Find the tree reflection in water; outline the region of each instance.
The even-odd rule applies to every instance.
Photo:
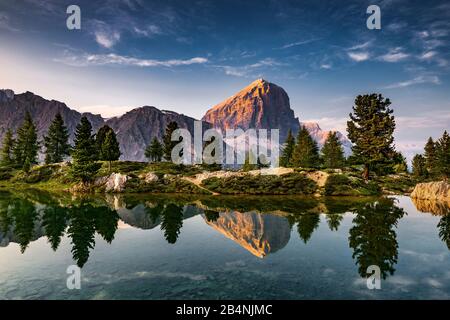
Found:
[[[372,265],[380,267],[382,279],[386,279],[387,275],[393,275],[395,271],[395,267],[398,257],[398,247],[397,236],[395,230],[398,221],[402,218],[405,213],[403,209],[396,206],[394,199],[388,199],[384,198],[377,201],[364,204],[357,207],[354,211],[356,215],[353,221],[353,226],[350,230],[349,244],[353,251],[353,257],[357,262],[359,274],[363,277],[367,277],[367,268]]]

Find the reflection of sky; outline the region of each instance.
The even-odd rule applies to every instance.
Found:
[[[65,9],[72,1],[42,0],[2,1],[0,5],[0,58],[3,62],[0,71],[0,87],[7,87],[19,92],[30,90],[45,97],[64,101],[72,108],[112,116],[143,105],[152,105],[200,118],[208,108],[233,94],[258,77],[263,77],[284,87],[290,95],[292,107],[301,120],[316,120],[326,129],[343,129],[355,94],[377,91],[391,98],[398,120],[397,144],[401,150],[420,150],[428,136],[439,137],[450,125],[449,55],[450,5],[445,1],[425,1],[388,0],[379,1],[382,13],[382,31],[371,31],[366,28],[366,7],[374,1],[347,1],[345,5],[335,1],[310,1],[299,3],[289,1],[207,1],[153,0],[103,1],[104,5],[85,0],[78,1],[82,11],[82,31],[68,31],[65,27]]]
[[[436,226],[440,217],[417,212],[408,198],[402,197],[399,204],[409,213],[398,222],[396,231],[399,248],[399,256],[395,274],[382,281],[382,291],[371,291],[366,288],[366,280],[359,276],[348,242],[349,233],[354,215],[346,214],[337,232],[330,231],[324,216],[307,245],[300,239],[295,225],[291,231],[289,243],[282,249],[261,259],[256,257],[206,224],[202,216],[198,215],[183,221],[183,228],[175,245],[167,244],[159,227],[149,230],[143,230],[132,228],[118,229],[112,243],[108,244],[99,237],[87,263],[82,270],[82,290],[76,292],[65,289],[66,267],[72,263],[70,239],[64,238],[57,252],[53,252],[44,237],[32,243],[22,256],[16,243],[0,249],[1,260],[8,262],[0,264],[0,297],[89,298],[260,298],[414,298],[450,298],[450,273],[448,269],[450,262],[450,253],[445,245],[439,238]]]

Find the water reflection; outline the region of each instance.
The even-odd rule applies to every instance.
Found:
[[[166,241],[171,244],[176,244],[182,230],[184,220],[200,214],[206,224],[257,257],[262,258],[281,250],[287,245],[291,237],[291,232],[295,232],[305,245],[309,245],[323,218],[330,232],[340,232],[340,226],[346,212],[353,215],[348,238],[348,243],[360,275],[365,278],[368,265],[379,265],[383,279],[394,274],[398,258],[398,246],[396,230],[398,221],[407,213],[398,206],[395,199],[388,198],[376,199],[328,198],[324,199],[293,197],[204,197],[181,195],[172,196],[138,195],[112,195],[77,198],[67,194],[56,196],[46,192],[27,191],[20,193],[0,192],[0,246],[6,247],[11,242],[17,243],[23,254],[31,242],[45,236],[51,248],[56,251],[65,235],[70,239],[73,260],[81,267],[85,265],[94,246],[96,233],[108,243],[113,241],[120,221],[133,227],[146,230],[159,228]],[[450,248],[450,217],[448,204],[415,201],[418,210],[433,212],[442,216],[436,230],[442,241]]]

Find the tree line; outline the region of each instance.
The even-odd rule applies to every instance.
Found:
[[[19,127],[15,136],[10,128],[5,134],[0,152],[0,162],[1,166],[14,168],[29,172],[32,165],[38,164],[38,153],[44,146],[45,162],[47,164],[61,163],[65,158],[72,156],[71,172],[72,176],[85,182],[91,179],[100,168],[101,164],[97,161],[108,161],[110,169],[111,167],[111,162],[118,160],[121,154],[116,135],[112,128],[106,125],[99,129],[96,135],[92,133],[92,125],[86,117],[82,117],[76,128],[75,138],[73,147],[69,142],[69,132],[60,113],[57,114],[49,127],[47,134],[43,137],[43,141],[39,141],[36,127],[29,112],[25,114],[23,124]]]
[[[392,115],[393,111],[390,107],[391,103],[389,99],[385,98],[380,94],[357,95],[354,103],[353,112],[349,114],[350,119],[347,123],[348,138],[352,143],[352,156],[345,158],[342,145],[336,132],[330,132],[320,152],[317,144],[305,127],[301,127],[296,138],[289,131],[280,159],[280,165],[286,167],[321,168],[342,168],[349,165],[363,165],[363,179],[368,180],[372,171],[378,174],[384,174],[407,171],[406,159],[401,153],[395,150],[393,133],[395,129],[395,119]]]
[[[425,145],[423,154],[416,154],[413,158],[412,165],[413,173],[417,178],[426,179],[432,179],[441,178],[447,181],[450,174],[450,136],[446,130],[441,137],[435,142],[431,136],[429,138]]]

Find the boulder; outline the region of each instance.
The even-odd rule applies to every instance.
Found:
[[[106,181],[105,186],[105,192],[122,192],[126,189],[125,188],[126,183],[129,178],[127,175],[125,175],[118,173],[112,173],[108,178]]]
[[[446,201],[450,200],[450,183],[442,181],[441,182],[437,182],[421,183],[417,184],[411,194],[411,198],[426,200],[437,200]]]
[[[138,177],[143,180],[147,183],[150,183],[158,181],[159,178],[158,177],[155,173],[151,172],[147,172],[149,173],[142,174]]]

